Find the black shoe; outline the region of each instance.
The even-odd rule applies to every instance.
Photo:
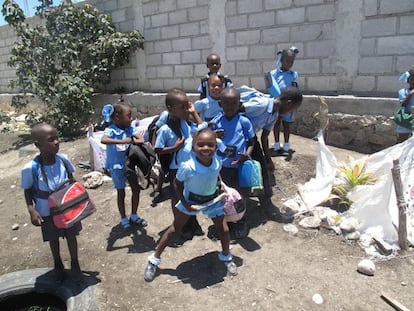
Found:
[[[193,235],[196,236],[203,236],[204,234],[204,232],[199,224],[197,222],[197,226],[195,226],[191,229],[193,229]]]
[[[197,220],[196,216],[190,216],[190,217],[184,226],[182,230],[182,233],[187,233],[188,231],[191,235],[192,236],[203,236],[204,234],[204,232],[201,227]]]
[[[155,191],[153,196],[152,203],[155,204],[160,203],[162,199],[162,196],[160,191]]]
[[[83,274],[80,268],[80,266],[78,260],[71,260],[71,274],[73,278],[73,280],[77,283],[81,282],[83,279]]]
[[[269,200],[271,202],[267,202],[264,206],[263,205],[265,213],[269,220],[270,220],[281,223],[289,223],[293,222],[294,218],[294,217],[289,215],[285,215],[281,213],[278,207],[277,207]]]
[[[247,226],[244,222],[239,222],[235,223],[228,223],[229,230],[231,238],[234,239],[242,239],[248,236],[249,230]]]

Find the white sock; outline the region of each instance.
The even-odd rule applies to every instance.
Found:
[[[159,266],[161,262],[161,259],[160,258],[156,258],[154,253],[148,256],[148,261],[153,264],[157,266]]]

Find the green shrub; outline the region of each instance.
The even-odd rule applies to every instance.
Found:
[[[38,119],[31,120],[32,114],[28,114],[28,122],[47,122],[55,126],[62,136],[74,136],[78,134],[83,126],[87,124],[95,110],[90,100],[96,87],[110,82],[110,75],[113,70],[128,63],[131,52],[143,47],[144,39],[140,32],[136,30],[126,34],[117,32],[109,15],[99,13],[92,5],[74,6],[70,0],[64,0],[61,5],[52,7],[52,1],[41,1],[36,13],[42,20],[41,24],[32,27],[25,23],[25,15],[15,1],[5,0],[2,7],[2,12],[8,24],[16,30],[18,39],[11,52],[11,57],[8,64],[16,69],[17,79],[10,81],[10,87],[15,88],[24,94],[31,93],[37,95],[46,105],[46,111]],[[27,105],[23,95],[13,101],[16,107],[21,108]]]

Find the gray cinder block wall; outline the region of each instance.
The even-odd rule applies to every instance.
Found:
[[[146,38],[145,49],[134,54],[129,65],[113,73],[113,81],[105,91],[123,88],[128,92],[139,90],[149,92],[164,91],[174,86],[181,87],[190,92],[197,90],[199,78],[206,73],[205,60],[207,55],[212,52],[220,53],[222,60],[222,72],[228,74],[237,85],[247,84],[263,91],[264,86],[263,73],[273,68],[277,51],[293,44],[300,49],[294,68],[300,75],[300,86],[307,94],[346,94],[395,97],[398,89],[403,87],[397,78],[401,73],[414,66],[414,0],[255,0],[107,0],[87,0],[101,11],[110,14],[118,30],[125,32],[138,28]],[[0,93],[10,92],[6,82],[14,76],[14,70],[6,65],[15,36],[7,25],[0,28]]]

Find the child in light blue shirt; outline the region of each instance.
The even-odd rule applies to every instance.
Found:
[[[298,81],[298,72],[291,70],[295,60],[296,55],[299,51],[296,47],[292,47],[288,49],[285,49],[278,53],[278,58],[276,64],[275,69],[270,72],[272,79],[273,83],[277,84],[277,86],[280,91],[281,92],[288,87],[295,87],[299,88]],[[284,115],[280,115],[275,124],[273,130],[275,141],[273,148],[275,151],[284,152],[288,152],[290,149],[289,139],[290,135],[290,125],[294,120],[294,110],[289,113]],[[280,134],[280,129],[282,125],[283,127],[284,138],[283,149],[281,146],[279,138]],[[272,94],[273,97],[278,97],[278,94]]]
[[[406,113],[411,113],[411,109],[414,105],[414,67],[401,76],[399,80],[404,80],[408,83],[408,87],[399,90],[399,100],[400,104],[404,106]],[[413,129],[406,128],[397,124],[396,130],[397,134],[397,144],[404,141],[411,137],[414,131]]]
[[[207,56],[206,65],[206,66],[209,70],[209,71],[203,79],[202,77],[200,84],[198,88],[198,92],[200,93],[200,99],[206,98],[209,94],[208,83],[209,76],[213,74],[221,75],[223,78],[223,83],[222,87],[224,88],[229,87],[233,87],[233,83],[232,83],[231,79],[229,79],[227,75],[222,75],[219,71],[221,67],[221,59],[219,55],[215,53],[212,53]]]
[[[148,257],[148,263],[144,273],[144,279],[149,282],[154,279],[158,268],[161,262],[161,255],[169,243],[181,230],[191,215],[198,214],[200,211],[212,220],[218,232],[220,238],[222,249],[218,256],[220,261],[224,263],[227,268],[228,275],[237,275],[237,267],[233,261],[232,255],[229,248],[229,243],[230,239],[227,225],[224,219],[224,203],[219,197],[221,189],[218,182],[221,163],[216,154],[217,145],[216,142],[216,135],[211,129],[204,129],[194,135],[193,144],[193,151],[189,160],[185,162],[179,167],[174,184],[179,200],[174,207],[174,220],[172,225],[165,231],[160,240],[154,253]]]
[[[222,113],[222,110],[218,102],[219,98],[220,98],[220,94],[223,88],[223,76],[216,74],[211,74],[208,80],[208,85],[209,93],[207,97],[194,102],[195,109],[199,113],[202,120],[207,122],[212,120],[216,116]]]
[[[136,173],[131,171],[126,171],[125,162],[126,152],[130,143],[140,144],[144,143],[143,137],[137,137],[138,128],[131,126],[132,116],[131,107],[126,104],[114,104],[112,110],[110,110],[109,116],[113,122],[104,130],[104,134],[101,139],[101,143],[106,145],[106,160],[105,167],[111,174],[112,181],[117,192],[117,200],[118,208],[121,218],[120,223],[124,229],[129,229],[131,224],[136,224],[143,227],[147,227],[147,221],[137,215],[139,200],[140,190]],[[131,187],[132,195],[131,202],[131,214],[129,220],[126,215],[125,206],[125,189],[127,180]]]

